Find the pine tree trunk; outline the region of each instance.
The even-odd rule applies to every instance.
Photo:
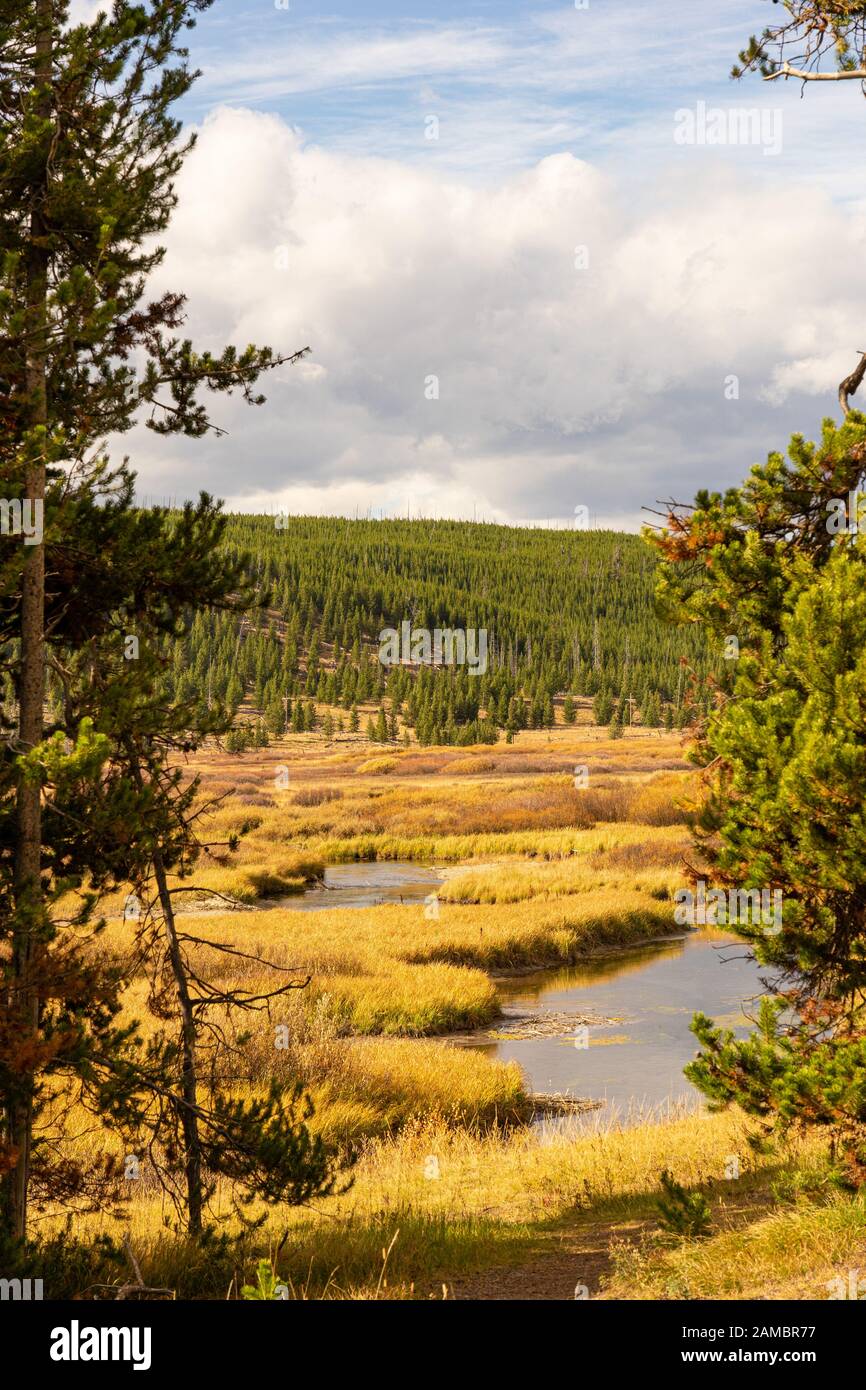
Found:
[[[39,1029],[39,998],[33,974],[34,945],[42,922],[41,863],[41,788],[21,777],[17,789],[17,829],[15,853],[15,923],[12,946],[13,1014],[25,1038]],[[44,208],[48,179],[47,154],[45,166],[31,197],[29,246],[27,251],[26,362],[27,424],[31,432],[47,425],[47,339],[46,308],[48,269]],[[42,740],[45,669],[44,638],[45,551],[41,539],[27,547],[22,577],[18,747],[23,753]],[[27,1079],[23,1080],[9,1106],[9,1138],[18,1158],[4,1185],[3,1215],[7,1231],[17,1239],[25,1238],[34,1099]],[[52,71],[52,0],[36,0],[35,83],[42,88],[41,113],[50,120],[52,106],[50,87]],[[44,503],[46,476],[45,455],[36,453],[25,474],[24,499],[34,503]]]
[[[169,956],[176,984],[181,1011],[182,1091],[181,1122],[184,1139],[184,1162],[187,1192],[187,1224],[189,1233],[194,1236],[201,1234],[203,1213],[203,1194],[201,1145],[198,1124],[197,1076],[195,1047],[196,1031],[191,1000],[176,930],[173,907],[162,856],[158,849],[153,854],[154,871],[169,944]]]

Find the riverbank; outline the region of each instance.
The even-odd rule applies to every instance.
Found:
[[[255,1260],[272,1255],[294,1298],[496,1297],[495,1288],[562,1288],[535,1264],[564,1256],[569,1279],[593,1242],[604,1246],[591,1296],[673,1296],[703,1277],[700,1253],[672,1247],[658,1217],[659,1175],[666,1168],[691,1192],[705,1192],[732,1289],[738,1263],[757,1281],[757,1264],[734,1258],[733,1216],[768,1251],[777,1229],[795,1229],[802,1207],[832,1211],[819,1147],[753,1152],[754,1125],[736,1112],[706,1115],[682,1079],[682,1063],[694,1049],[687,1023],[697,1007],[739,1028],[753,979],[720,968],[718,940],[674,926],[672,893],[684,882],[687,834],[677,790],[687,799],[690,774],[673,772],[675,741],[625,737],[615,745],[558,729],[557,736],[493,751],[411,750],[376,772],[360,747],[338,753],[286,745],[268,756],[291,767],[287,796],[250,779],[201,828],[209,844],[241,836],[238,855],[216,850],[192,873],[265,874],[300,881],[300,893],[246,902],[243,910],[197,911],[183,919],[192,968],[205,979],[257,993],[280,967],[310,982],[230,1036],[231,1085],[240,1096],[260,1095],[274,1080],[305,1085],[315,1110],[309,1124],[339,1151],[352,1189],[309,1210],[278,1207],[256,1235],[244,1236],[232,1213],[231,1187],[217,1184],[214,1218],[237,1242],[208,1256],[164,1230],[172,1212],[145,1157],[123,1218],[147,1282],[193,1297],[236,1296],[239,1272],[250,1282]],[[146,1006],[146,984],[131,964],[123,1020],[139,1019],[143,1042],[157,1026]],[[84,1170],[122,1152],[114,1141],[82,1125],[76,1151]],[[131,959],[137,923],[113,921],[106,938],[120,959]],[[847,1212],[825,1252],[847,1251],[857,1229],[857,1212]],[[86,1238],[118,1229],[108,1218],[91,1212],[77,1226]],[[218,789],[230,760],[205,766],[204,796]],[[591,801],[571,775],[578,759],[590,766]],[[245,954],[224,958],[207,947],[217,939]],[[401,865],[382,858],[399,846],[405,853]],[[411,901],[398,901],[412,871]],[[706,982],[727,977],[727,995]]]
[[[292,1299],[430,1300],[474,1298],[783,1298],[823,1299],[831,1296],[830,1280],[844,1278],[862,1256],[866,1231],[865,1205],[829,1187],[824,1146],[792,1138],[773,1153],[753,1151],[754,1125],[735,1110],[723,1115],[674,1113],[669,1119],[623,1129],[599,1119],[596,1129],[579,1136],[525,1130],[485,1133],[417,1117],[394,1135],[370,1141],[360,1154],[350,1191],[307,1208],[273,1212],[261,1229],[225,1249],[213,1244],[209,1253],[165,1229],[163,1204],[151,1188],[140,1194],[130,1226],[130,1243],[147,1284],[177,1290],[178,1297],[235,1298],[240,1281],[251,1282],[257,1260],[269,1259]],[[710,1210],[710,1232],[705,1240],[677,1238],[663,1227],[659,1206],[661,1170],[668,1169],[689,1193],[704,1195]],[[91,1245],[91,1265],[78,1270],[78,1279],[117,1283],[127,1275]],[[108,1219],[91,1214],[77,1222],[77,1234],[88,1240],[113,1229]]]

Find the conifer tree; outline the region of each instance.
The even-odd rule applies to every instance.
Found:
[[[866,1180],[866,1093],[862,1081],[866,1042],[861,1003],[866,982],[866,834],[863,821],[863,790],[866,780],[866,547],[849,499],[860,499],[866,462],[866,416],[851,410],[840,427],[827,419],[817,444],[794,435],[786,459],[775,453],[740,487],[723,494],[701,492],[691,510],[674,509],[654,543],[664,558],[658,581],[662,609],[681,622],[700,622],[719,646],[735,633],[739,654],[729,691],[718,690],[694,727],[693,758],[704,770],[704,798],[695,823],[695,841],[715,883],[740,893],[745,907],[732,927],[751,942],[758,961],[770,968],[775,995],[765,1002],[758,1032],[742,1042],[701,1015],[692,1025],[704,1049],[687,1072],[716,1105],[736,1101],[775,1124],[808,1123],[830,1126],[844,1156],[844,1177],[858,1186]],[[748,893],[766,893],[771,911]]]
[[[377,742],[386,743],[389,741],[389,736],[384,707],[380,706],[377,717],[375,729],[375,738]]]
[[[171,108],[194,81],[179,39],[210,0],[152,0],[148,7],[119,0],[92,23],[69,27],[67,0],[7,0],[0,30],[0,387],[0,474],[6,499],[43,511],[42,533],[35,545],[20,536],[2,553],[0,611],[15,684],[18,728],[4,747],[0,801],[4,913],[2,921],[4,1014],[0,1040],[0,1169],[3,1173],[0,1224],[15,1239],[25,1235],[38,1077],[56,1066],[92,1073],[89,1053],[102,1057],[117,989],[59,965],[73,947],[49,907],[67,879],[111,877],[110,838],[118,821],[106,810],[105,788],[135,811],[137,791],[106,772],[112,745],[92,736],[86,720],[71,716],[46,740],[46,669],[77,670],[74,655],[115,636],[118,613],[135,614],[146,598],[169,627],[189,595],[159,567],[162,595],[131,549],[130,476],[109,469],[99,444],[108,433],[127,430],[142,413],[155,433],[200,436],[213,427],[200,392],[239,392],[251,403],[261,402],[254,388],[261,373],[284,359],[265,347],[200,353],[179,333],[185,316],[182,293],[147,302],[145,280],[163,257],[158,241],[175,203],[173,180],[192,142],[183,140]],[[82,814],[90,801],[103,812],[82,817],[79,835],[65,838],[55,807],[73,791]],[[70,683],[63,709],[79,707]]]
[[[866,85],[866,10],[860,0],[786,0],[783,10],[784,18],[766,27],[760,37],[752,35],[732,70],[732,77],[739,78],[749,71],[757,71],[767,80],[794,78],[797,82],[855,81]]]

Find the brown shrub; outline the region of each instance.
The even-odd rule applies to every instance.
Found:
[[[642,870],[659,867],[680,866],[690,847],[687,841],[674,845],[656,842],[650,839],[644,842],[614,846],[594,851],[589,857],[588,861],[591,867],[601,869],[620,868],[632,870]]]
[[[293,803],[300,806],[307,807],[317,806],[332,801],[342,799],[344,794],[342,790],[332,787],[320,787],[319,786],[299,789],[293,796]]]

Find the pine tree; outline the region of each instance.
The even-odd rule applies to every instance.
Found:
[[[658,697],[653,691],[647,697],[643,703],[641,711],[641,723],[645,726],[654,728],[659,726],[661,722],[661,714]]]
[[[128,429],[143,407],[155,433],[200,436],[212,427],[199,392],[238,390],[252,403],[258,375],[282,360],[269,349],[197,353],[177,332],[184,320],[184,297],[170,292],[151,304],[143,301],[145,280],[163,257],[158,241],[175,202],[172,182],[188,149],[170,109],[193,81],[178,39],[204,5],[200,0],[153,0],[147,8],[120,0],[91,25],[68,26],[66,0],[9,0],[0,29],[0,101],[5,119],[0,155],[0,471],[6,496],[44,509],[44,534],[35,545],[13,545],[0,566],[3,660],[13,662],[19,721],[3,764],[3,841],[12,852],[0,865],[3,876],[2,965],[7,1024],[0,1060],[0,1172],[4,1173],[0,1222],[12,1238],[25,1236],[39,1078],[53,1068],[95,1077],[96,1056],[104,1065],[112,1004],[110,981],[74,968],[75,945],[50,912],[61,863],[69,880],[111,878],[118,822],[134,826],[140,791],[105,772],[110,746],[90,735],[77,652],[113,641],[114,662],[146,595],[168,636],[185,601],[208,603],[207,592],[189,593],[160,565],[161,595],[135,555],[130,476],[121,468],[111,473],[99,447],[106,434]],[[45,737],[46,650],[49,646],[75,674],[63,700],[80,714]],[[81,829],[70,839],[54,809],[62,795],[79,808]],[[65,1021],[68,1038],[47,1037],[47,999]],[[107,814],[108,795],[126,803],[127,819]]]
[[[283,734],[285,727],[285,715],[282,701],[278,698],[274,698],[268,702],[265,715],[266,725],[270,732],[278,736]]]
[[[659,599],[673,618],[701,621],[720,647],[729,633],[738,634],[739,654],[729,690],[703,706],[694,733],[693,758],[706,769],[706,795],[696,825],[696,842],[715,882],[740,894],[743,905],[733,928],[750,941],[758,960],[772,971],[778,998],[767,1000],[758,1034],[740,1042],[699,1015],[692,1026],[704,1048],[689,1073],[716,1104],[737,1100],[747,1109],[783,1126],[795,1121],[831,1125],[844,1154],[846,1179],[860,1186],[866,1179],[866,1104],[862,1087],[852,1082],[863,1062],[865,1033],[859,1005],[866,982],[866,849],[861,812],[866,773],[866,539],[852,530],[846,508],[841,531],[834,523],[841,505],[860,484],[866,447],[866,416],[851,410],[840,428],[827,419],[818,445],[793,437],[788,460],[775,453],[739,488],[720,494],[700,493],[690,514],[672,512],[665,531],[653,541],[664,559],[659,574]],[[771,910],[746,894],[766,893]]]
[[[755,71],[770,81],[784,70],[805,84],[816,80],[853,81],[861,85],[866,78],[866,18],[862,4],[836,0],[787,0],[783,22],[767,26],[759,37],[753,35],[740,53],[730,75],[740,79],[747,71]]]
[[[606,689],[602,689],[596,695],[593,701],[593,717],[595,722],[598,726],[609,724],[614,711],[612,698]]]

